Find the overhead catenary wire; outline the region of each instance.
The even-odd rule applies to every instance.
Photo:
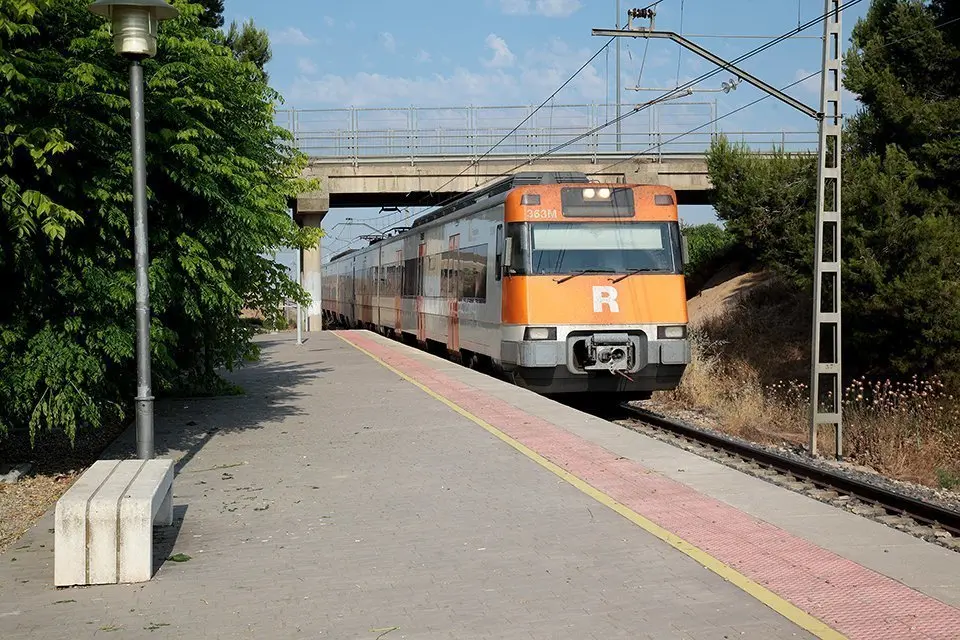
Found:
[[[755,105],[769,98],[769,93],[764,95],[753,101],[715,118],[694,128],[679,134],[663,142],[659,142],[618,161],[602,168],[596,173],[602,173],[636,157],[654,150],[688,135],[695,133],[705,127],[710,126],[728,117]],[[783,87],[779,91],[785,91],[814,77],[821,75],[821,71],[816,71]],[[918,30],[906,36],[883,44],[880,49],[886,48],[910,39],[922,33]],[[938,30],[960,21],[960,17],[939,23],[933,27]]]
[[[638,113],[658,103],[678,97],[688,89],[705,80],[724,71],[724,67],[719,67],[659,96],[638,106],[617,118],[608,121],[568,141],[530,159],[526,160],[490,179],[494,180],[506,176],[520,168],[554,153],[576,142]],[[727,63],[727,65],[735,65],[757,55],[797,33],[820,23],[830,15],[832,11],[779,36],[770,42],[765,43]],[[861,3],[865,0],[850,0],[837,8],[838,12]]]
[[[462,171],[435,190],[437,193],[455,180],[461,177],[468,171],[475,166],[508,138],[515,133],[531,118],[573,80],[603,52],[609,53],[609,47],[616,38],[612,37],[599,49],[575,72],[525,118],[509,132],[477,159],[471,161]],[[665,0],[657,0],[648,5],[645,9],[653,8]],[[436,206],[443,206],[459,196],[454,196]],[[614,124],[623,118],[616,118],[608,124]],[[607,55],[607,65],[609,64]],[[609,94],[609,85],[607,90]]]
[[[486,183],[506,176],[527,165],[537,161],[583,139],[636,114],[654,105],[681,95],[689,88],[724,71],[725,67],[718,67],[663,94],[638,106],[616,118],[610,120],[542,153],[488,179]],[[841,11],[860,4],[864,0],[850,0],[835,9],[803,24],[743,54],[726,64],[734,65],[749,59],[791,37],[813,26],[821,23],[836,11]],[[550,100],[584,68],[604,50],[609,46],[613,37],[587,61],[587,62],[556,91],[541,104],[540,108]],[[482,157],[487,155],[508,137],[518,130],[533,114],[531,114],[495,145],[485,153]],[[476,164],[479,159],[472,162],[460,173],[443,184],[435,191],[440,191]],[[442,207],[456,199],[460,195],[454,195],[435,206]],[[635,157],[640,153],[636,153],[612,166]],[[646,7],[651,8],[664,0],[659,0]],[[766,97],[764,97],[747,106],[752,106]],[[696,129],[698,130],[704,126],[710,126],[711,122]],[[737,111],[723,115],[725,117]],[[387,230],[386,226],[381,232]],[[658,144],[653,147],[662,146]]]
[[[637,156],[646,153],[664,145],[668,144],[693,133],[753,106],[769,98],[769,94],[765,94],[757,99],[739,107],[699,126],[679,134],[666,141],[652,145],[643,150],[600,169],[597,173],[602,173],[632,159]],[[784,91],[819,75],[821,71],[816,71],[785,86],[779,90]],[[913,33],[893,41],[885,43],[879,48],[885,48],[908,40],[922,32],[918,30]],[[940,29],[960,21],[960,17],[939,23],[933,27],[936,29]],[[348,247],[355,243],[360,238],[356,238],[345,246]],[[635,112],[630,112],[623,117],[631,115]],[[602,126],[608,126],[613,123],[607,123]]]
[[[770,94],[765,94],[755,100],[717,117],[694,128],[681,133],[665,141],[653,144],[642,150],[635,153],[628,157],[606,166],[597,171],[596,173],[602,173],[634,158],[638,156],[655,150],[679,139],[697,132],[705,127],[708,127],[726,118],[755,105],[769,98]],[[804,82],[816,76],[820,75],[821,71],[816,71],[779,89],[784,91]]]
[[[565,81],[547,98],[510,131],[478,158],[470,162],[462,171],[439,187],[436,191],[440,191],[455,180],[461,177],[468,171],[475,166],[507,139],[516,132],[531,118],[538,112],[564,88],[599,55],[604,52],[615,39],[612,37],[599,49],[573,74]]]

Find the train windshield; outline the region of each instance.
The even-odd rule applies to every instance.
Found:
[[[548,274],[569,274],[585,271],[620,273],[644,272],[681,274],[682,264],[678,224],[668,222],[632,222],[628,223],[537,223],[529,225],[529,236],[525,244],[528,248],[522,264],[531,275]]]

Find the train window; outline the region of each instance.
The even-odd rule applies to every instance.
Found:
[[[496,230],[496,242],[495,265],[495,278],[499,281],[502,277],[502,262],[504,246],[503,224],[498,224]]]
[[[459,297],[465,300],[486,301],[487,256],[488,244],[484,244],[461,249],[460,255],[461,285]]]
[[[447,298],[456,298],[460,289],[459,264],[459,251],[454,250],[452,251],[444,251],[441,255],[441,296]]]
[[[418,295],[419,269],[419,262],[418,258],[405,259],[402,277],[402,295],[405,297],[414,297]]]
[[[664,225],[656,224],[652,225],[642,224],[624,226],[611,224],[554,224],[550,225],[533,225],[533,248],[538,251],[584,250],[588,249],[605,250],[662,250],[669,239]]]
[[[511,238],[511,248],[510,265],[507,269],[507,275],[519,275],[527,273],[528,269],[529,244],[528,239],[527,224],[523,223],[511,223],[507,225],[507,236]]]
[[[665,273],[682,273],[678,236],[675,231],[676,223],[637,223],[621,224],[599,223],[537,223],[532,226],[532,247],[531,256],[533,272],[537,274],[563,274],[592,269],[621,273],[637,270]]]

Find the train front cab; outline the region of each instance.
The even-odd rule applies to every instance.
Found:
[[[506,201],[502,291],[501,363],[517,384],[546,395],[615,395],[619,399],[642,399],[656,390],[675,389],[690,359],[684,274],[686,246],[680,233],[674,191],[666,187],[587,184],[550,187],[522,187],[511,192]]]

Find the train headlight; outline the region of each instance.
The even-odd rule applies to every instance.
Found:
[[[583,190],[583,195],[584,199],[591,199],[595,197],[596,193],[595,189],[591,188],[587,188]]]
[[[681,339],[686,337],[686,327],[681,325],[679,326],[662,326],[658,327],[658,339]]]
[[[597,194],[599,198],[603,199],[607,199],[610,197],[611,193],[610,189],[606,188],[602,188],[598,190]]]
[[[556,327],[526,327],[524,335],[524,340],[530,341],[543,340],[556,340]]]

